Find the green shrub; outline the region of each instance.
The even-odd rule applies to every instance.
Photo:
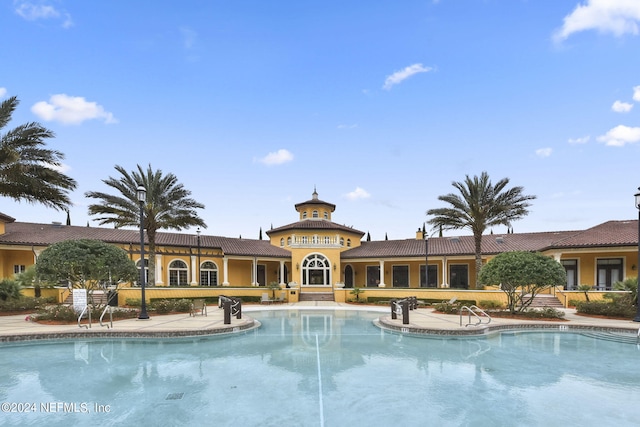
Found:
[[[627,299],[622,297],[616,298],[610,301],[596,301],[592,302],[586,301],[577,302],[576,309],[578,313],[590,315],[598,315],[610,317],[633,318],[636,313],[636,307],[630,303],[631,297],[627,295]]]
[[[0,300],[5,301],[12,299],[17,299],[21,297],[20,290],[20,285],[16,281],[8,279],[4,279],[0,281]]]
[[[149,305],[149,309],[159,314],[166,314],[174,311],[175,305],[174,301],[167,299],[163,299],[165,300],[154,301]]]
[[[13,312],[20,311],[35,310],[42,306],[47,304],[51,304],[55,302],[55,297],[40,298],[36,298],[22,297],[17,299],[10,299],[6,301],[0,301],[0,312]]]
[[[77,321],[79,314],[72,306],[58,304],[60,305],[50,305],[39,309],[32,317],[33,320],[38,321],[56,321],[73,323]],[[115,319],[120,319],[133,318],[137,316],[137,310],[119,309],[117,308],[112,311],[112,317]],[[93,308],[91,314],[92,318],[92,322],[98,322],[100,317],[105,307]],[[104,317],[108,319],[107,315]]]
[[[126,298],[125,303],[127,306],[136,307],[140,307],[141,305],[141,299],[137,298]]]
[[[192,300],[188,299],[180,299],[174,302],[174,311],[179,312],[190,312],[192,303]]]
[[[437,312],[440,312],[446,314],[458,314],[462,305],[459,303],[450,304],[446,302],[435,303],[434,307]]]
[[[624,281],[615,282],[613,285],[614,290],[626,291],[630,292],[631,297],[632,301],[636,301],[637,297],[638,285],[638,278],[636,277],[626,278]]]
[[[482,300],[478,302],[478,306],[483,309],[488,310],[495,310],[504,308],[505,306],[504,304],[498,301],[492,300]]]
[[[524,311],[520,313],[521,315],[532,318],[559,319],[564,318],[565,314],[564,312],[552,307],[546,307],[542,308],[536,309],[531,308]]]

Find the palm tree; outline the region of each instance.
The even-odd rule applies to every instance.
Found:
[[[528,214],[529,201],[537,197],[530,195],[523,195],[523,187],[514,187],[510,189],[505,189],[510,179],[504,178],[493,185],[487,173],[483,171],[480,177],[476,176],[471,178],[467,175],[464,182],[453,182],[452,185],[459,191],[460,195],[451,193],[437,198],[448,204],[448,207],[427,210],[427,215],[435,216],[427,222],[435,228],[446,230],[469,228],[473,232],[475,252],[475,282],[477,287],[479,273],[482,266],[481,254],[482,236],[487,228],[498,225],[510,226],[513,221],[520,219]]]
[[[207,227],[204,221],[199,217],[195,209],[204,209],[203,205],[190,198],[191,192],[185,189],[178,181],[175,175],[171,174],[163,175],[161,170],[153,171],[150,164],[145,172],[141,166],[137,164],[137,170],[130,173],[117,164],[115,168],[122,176],[118,179],[111,177],[102,181],[121,194],[113,195],[101,192],[86,192],[85,197],[100,199],[100,203],[88,205],[89,215],[100,215],[97,219],[101,225],[111,224],[116,227],[139,226],[140,222],[140,209],[137,197],[137,189],[140,184],[146,189],[146,203],[144,209],[144,222],[143,226],[146,230],[149,247],[148,259],[149,275],[149,286],[155,285],[155,245],[157,229],[170,229],[181,230],[193,226]]]
[[[76,188],[76,181],[57,170],[65,156],[61,152],[44,148],[45,144],[45,139],[54,137],[54,133],[35,122],[30,122],[9,130],[5,133],[0,135],[0,196],[8,197],[18,201],[24,200],[30,203],[39,203],[58,210],[67,210],[71,203],[68,192]],[[0,103],[0,131],[8,124],[19,102],[16,97],[12,97]]]

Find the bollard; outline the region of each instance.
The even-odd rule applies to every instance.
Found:
[[[409,308],[410,304],[408,300],[407,302],[406,300],[402,302],[402,310],[403,324],[409,324]]]
[[[231,324],[231,301],[227,299],[223,302],[224,316],[224,324]]]

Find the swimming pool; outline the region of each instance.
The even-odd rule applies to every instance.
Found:
[[[192,425],[241,426],[385,426],[393,425],[484,426],[518,426],[597,425],[636,426],[640,421],[636,407],[640,399],[640,351],[631,337],[602,334],[582,334],[558,332],[509,332],[474,338],[413,337],[386,332],[371,324],[381,313],[331,310],[277,310],[247,313],[262,323],[259,329],[233,336],[152,340],[131,339],[9,344],[0,348],[0,402],[4,403],[0,425],[71,425],[93,423],[101,425],[139,424],[159,426]]]

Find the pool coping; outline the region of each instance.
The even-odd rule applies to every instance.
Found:
[[[211,328],[172,329],[170,328],[163,329],[133,330],[114,330],[113,328],[105,329],[83,329],[79,328],[75,330],[57,330],[49,332],[44,331],[8,334],[0,334],[0,343],[9,343],[33,341],[73,339],[112,339],[135,338],[182,338],[216,336],[234,334],[251,331],[260,327],[261,323],[254,319],[246,316],[242,321],[236,321],[229,325],[219,326]]]
[[[447,329],[423,327],[418,327],[414,325],[400,325],[388,316],[382,316],[374,322],[379,328],[405,334],[424,336],[443,336],[476,337],[489,335],[494,333],[512,331],[551,331],[560,332],[593,331],[612,333],[618,333],[628,335],[636,335],[636,328],[632,327],[614,326],[604,326],[550,322],[511,323],[507,324],[486,324],[456,329]]]
[[[315,302],[313,303],[289,303],[273,305],[248,305],[243,310],[243,319],[232,318],[230,325],[223,324],[223,312],[212,307],[208,316],[193,317],[182,314],[155,316],[150,320],[129,319],[114,321],[113,328],[105,329],[98,326],[92,329],[80,328],[76,325],[45,325],[32,322],[25,322],[24,316],[0,316],[0,343],[65,339],[111,339],[134,338],[178,338],[220,336],[247,332],[260,327],[260,322],[247,315],[254,311],[289,310],[331,310],[364,311],[379,313],[379,317],[373,323],[379,328],[402,334],[439,337],[477,337],[505,331],[526,331],[537,330],[565,332],[595,331],[615,333],[634,334],[639,331],[639,323],[627,320],[590,318],[576,315],[575,309],[564,309],[566,317],[563,322],[493,318],[491,322],[464,327],[460,323],[460,316],[438,313],[428,308],[420,308],[410,312],[410,324],[404,325],[401,319],[391,319],[390,309],[378,306],[355,305],[343,303]]]

